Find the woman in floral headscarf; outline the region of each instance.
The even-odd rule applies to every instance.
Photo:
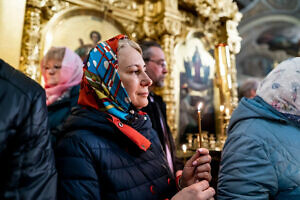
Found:
[[[41,65],[42,73],[45,83],[45,88],[47,100],[46,101],[48,110],[49,126],[52,136],[54,136],[52,141],[55,141],[55,139],[61,131],[62,125],[70,113],[72,108],[77,104],[79,94],[80,84],[82,78],[83,72],[83,65],[82,61],[78,55],[74,52],[68,48],[64,47],[52,47],[46,54],[42,60]]]
[[[218,199],[286,199],[290,200],[295,199],[300,199],[300,103],[300,57],[284,61],[275,68],[260,84],[257,91],[257,96],[253,99],[249,99],[243,98],[238,107],[234,112],[231,119],[228,130],[228,137],[223,150],[221,165],[219,176],[218,193]]]
[[[58,144],[57,151],[57,168],[59,176],[58,191],[60,199],[140,199],[163,199],[171,197],[176,193],[175,180],[166,160],[158,138],[152,127],[151,122],[146,114],[139,110],[147,104],[148,88],[152,82],[145,72],[145,66],[139,46],[124,35],[120,35],[100,43],[89,53],[89,57],[85,66],[78,103],[81,106],[74,110],[64,126],[66,135]],[[187,163],[182,175],[180,186],[183,187],[205,178],[210,169],[208,165],[211,160],[206,150],[202,148],[202,154],[199,150]],[[200,181],[201,187],[195,187],[195,192],[200,190],[207,199],[212,196],[214,192],[205,181]],[[185,194],[191,188],[187,187],[180,195]]]

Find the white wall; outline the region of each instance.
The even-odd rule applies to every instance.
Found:
[[[25,12],[26,0],[0,0],[0,58],[4,60],[8,63],[14,67],[18,69],[19,65],[20,52],[21,48],[21,43],[23,27],[24,19]]]

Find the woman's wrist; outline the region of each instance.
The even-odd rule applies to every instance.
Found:
[[[181,182],[182,175],[178,175],[176,178],[176,185],[179,192],[181,190],[185,187],[182,187]]]

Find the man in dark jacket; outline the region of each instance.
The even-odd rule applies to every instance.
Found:
[[[55,168],[54,157],[50,142],[49,136],[45,94],[44,90],[35,82],[10,66],[0,59],[0,164],[0,199],[56,199],[56,181],[57,177]]]
[[[182,169],[183,165],[176,157],[175,146],[173,137],[171,132],[167,123],[166,109],[166,105],[161,97],[155,94],[153,91],[155,87],[163,87],[166,74],[168,73],[164,53],[159,44],[154,41],[145,41],[141,43],[141,47],[143,51],[143,58],[146,64],[146,71],[148,75],[153,81],[152,85],[149,87],[150,93],[148,97],[148,105],[142,110],[147,113],[150,118],[152,123],[152,127],[156,130],[164,150],[166,154],[169,165],[171,169],[174,173],[178,170]]]

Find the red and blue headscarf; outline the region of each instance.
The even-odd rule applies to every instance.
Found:
[[[118,72],[118,62],[117,58],[118,42],[123,39],[127,39],[126,35],[119,35],[115,37],[103,42],[97,44],[95,48],[90,51],[88,59],[84,67],[84,74],[81,85],[81,89],[78,102],[80,105],[92,107],[96,109],[101,111],[105,111],[119,118],[124,120],[128,120],[130,116],[129,110],[135,110],[134,106],[131,103],[131,101],[120,79]]]
[[[144,124],[144,119],[143,114],[134,107],[120,79],[118,72],[118,62],[117,57],[118,51],[118,42],[123,39],[127,39],[126,35],[120,35],[100,43],[90,51],[88,59],[84,67],[84,73],[81,84],[81,88],[78,101],[79,105],[90,107],[108,113],[111,117],[107,119],[112,122],[122,132],[144,151],[148,149],[151,144],[149,140],[139,133],[136,129],[140,124]],[[120,119],[126,121],[130,126],[120,123]]]

